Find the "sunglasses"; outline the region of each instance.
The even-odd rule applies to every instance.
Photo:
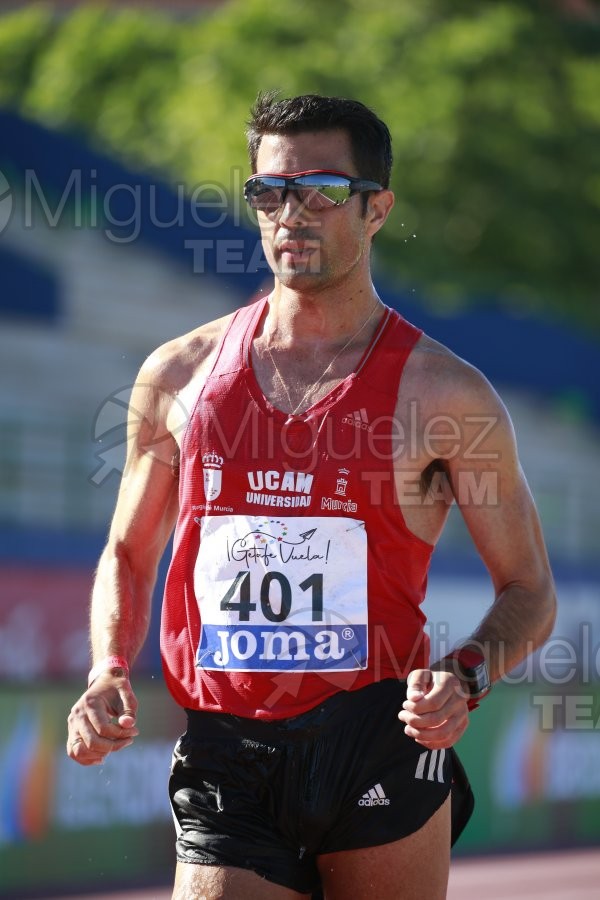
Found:
[[[325,170],[311,170],[292,174],[259,174],[251,176],[244,184],[244,196],[251,208],[265,212],[274,212],[284,204],[288,192],[292,190],[307,210],[321,210],[345,204],[355,193],[384,190],[379,183],[350,176],[340,172]]]

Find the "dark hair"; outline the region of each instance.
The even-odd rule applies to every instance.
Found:
[[[392,162],[391,136],[388,127],[373,111],[359,101],[336,97],[326,97],[312,94],[277,100],[277,92],[260,93],[251,111],[251,118],[246,131],[249,155],[252,172],[256,172],[256,162],[260,143],[263,136],[271,134],[286,135],[315,131],[344,130],[349,135],[352,155],[359,177],[376,181],[385,188],[389,187]]]

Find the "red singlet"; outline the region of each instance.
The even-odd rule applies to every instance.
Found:
[[[432,546],[409,532],[394,493],[392,442],[398,388],[404,365],[421,332],[389,308],[355,371],[305,413],[292,417],[273,407],[260,390],[251,365],[251,341],[267,305],[264,300],[237,311],[224,335],[212,370],[201,391],[182,442],[180,466],[180,508],[162,612],[161,647],[166,684],[177,702],[187,708],[226,712],[247,717],[278,719],[305,712],[340,690],[355,690],[382,678],[404,678],[411,669],[428,665],[429,648],[420,605],[424,598]]]

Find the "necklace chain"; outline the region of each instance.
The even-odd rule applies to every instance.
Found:
[[[328,364],[316,382],[309,386],[298,403],[295,406],[292,401],[286,384],[276,363],[268,343],[266,345],[266,349],[273,366],[275,372],[288,400],[292,416],[297,415],[299,411],[306,401],[315,394],[323,382],[328,373],[338,359],[353,343],[364,330],[372,318],[379,305],[379,299],[377,299],[369,314],[357,330],[351,336]]]

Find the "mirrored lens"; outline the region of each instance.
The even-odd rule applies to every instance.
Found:
[[[314,202],[319,204],[318,208],[331,205],[338,205],[347,201],[351,196],[349,183],[345,185],[322,185],[311,190],[311,200],[314,196]],[[312,209],[308,201],[306,205]],[[304,189],[308,193],[309,189]]]
[[[276,210],[281,206],[283,201],[284,187],[280,187],[270,186],[261,182],[257,181],[252,183],[247,184],[245,188],[245,197],[251,207],[260,210]]]
[[[290,178],[272,176],[256,177],[247,182],[244,189],[245,196],[251,207],[263,211],[272,211],[277,209],[283,204],[285,192],[291,190],[296,193],[300,201],[307,209],[318,210],[341,204],[347,201],[351,195],[351,185],[350,180],[341,176],[314,173],[309,175]]]
[[[332,205],[338,205],[347,201],[351,195],[351,184],[349,179],[331,173],[312,173],[305,176],[300,176],[294,181],[306,187],[306,200],[305,205],[309,208],[322,208]],[[307,192],[311,189],[310,196]]]

